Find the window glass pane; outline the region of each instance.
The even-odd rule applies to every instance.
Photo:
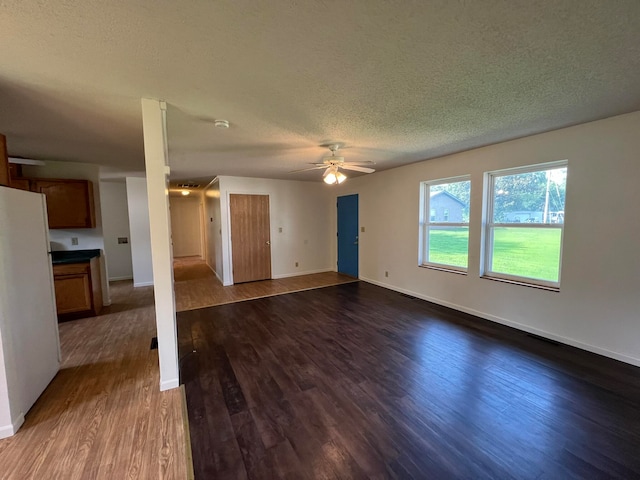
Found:
[[[493,231],[493,250],[491,271],[506,274],[554,282],[559,282],[559,277],[561,242],[561,228],[548,228],[522,227],[518,228],[496,227]]]
[[[455,182],[443,184],[431,185],[429,189],[430,221],[437,222],[468,223],[469,219],[470,185],[470,181]]]
[[[556,224],[564,222],[566,179],[567,167],[563,167],[533,172],[496,176],[494,186],[493,223],[537,223]]]
[[[468,241],[469,227],[430,226],[428,244],[429,248],[428,255],[428,262],[467,268],[468,264]]]

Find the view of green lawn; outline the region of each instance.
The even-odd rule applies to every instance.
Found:
[[[494,249],[492,270],[497,273],[502,273],[557,282],[559,274],[559,262],[561,239],[561,229],[545,229],[521,227],[501,227],[494,230]],[[467,267],[468,233],[468,227],[436,227],[430,229],[429,240],[429,262],[463,267]]]

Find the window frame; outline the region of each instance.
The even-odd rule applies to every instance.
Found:
[[[488,279],[558,291],[560,287],[562,268],[562,262],[564,242],[564,210],[562,223],[527,223],[509,222],[493,223],[494,211],[495,185],[497,177],[507,176],[545,171],[560,168],[568,168],[568,160],[557,161],[485,172],[484,177],[484,208],[482,238],[482,253],[480,277]],[[519,228],[560,229],[560,248],[558,262],[558,282],[492,271],[491,266],[493,258],[493,242],[495,228]],[[566,209],[566,183],[565,185],[565,211]]]
[[[470,222],[437,222],[431,220],[430,187],[439,185],[463,182],[469,182],[469,188],[472,189],[471,178],[471,174],[464,175],[434,180],[429,180],[420,182],[420,205],[418,259],[418,266],[421,267],[453,272],[453,273],[468,274],[469,257],[469,240],[467,240],[467,267],[463,267],[459,266],[428,261],[429,255],[429,231],[431,226],[460,227],[466,227],[470,235]],[[471,208],[471,202],[469,202],[469,211]]]

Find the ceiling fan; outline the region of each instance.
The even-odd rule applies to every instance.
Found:
[[[325,169],[323,176],[324,182],[328,184],[338,184],[343,182],[347,177],[339,169],[356,171],[366,173],[372,173],[376,170],[362,165],[371,165],[376,163],[369,161],[345,162],[344,157],[336,155],[341,145],[334,144],[328,146],[331,152],[330,156],[324,157],[322,162],[315,163],[311,163],[312,167],[293,171],[288,173],[296,173],[319,169]]]

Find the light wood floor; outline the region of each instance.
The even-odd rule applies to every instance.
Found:
[[[185,419],[183,412],[183,389],[159,392],[159,375],[157,350],[150,351],[151,338],[156,335],[152,287],[133,288],[131,282],[117,282],[112,284],[113,305],[105,309],[99,317],[77,320],[60,324],[61,347],[63,356],[61,370],[26,416],[25,423],[15,436],[0,441],[0,479],[188,479],[189,455],[186,450]]]
[[[184,311],[276,295],[358,281],[351,277],[334,272],[327,272],[286,278],[245,283],[224,287],[209,267],[198,257],[182,257],[174,260],[174,274],[176,297],[176,311]]]

